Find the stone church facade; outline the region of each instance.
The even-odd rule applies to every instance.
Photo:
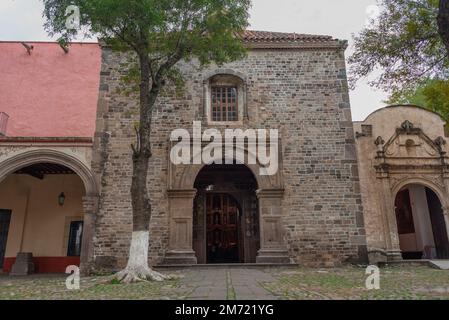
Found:
[[[300,263],[304,265],[334,266],[349,261],[363,261],[366,256],[366,244],[353,133],[344,58],[346,43],[330,37],[275,33],[247,32],[243,38],[249,50],[246,59],[221,66],[212,65],[201,68],[195,61],[178,65],[185,79],[184,90],[168,89],[159,99],[155,109],[152,135],[153,151],[148,178],[152,210],[150,230],[150,260],[153,265],[166,264],[170,265],[223,262],[260,263]],[[132,227],[132,216],[129,190],[132,172],[130,146],[134,138],[133,129],[137,99],[119,94],[124,67],[132,56],[103,47],[99,99],[92,169],[99,185],[99,195],[90,261],[104,268],[123,267],[126,262]],[[168,157],[174,142],[169,140],[171,132],[179,128],[191,130],[194,121],[200,121],[203,129],[214,128],[223,132],[226,128],[278,129],[279,133],[279,169],[274,176],[259,175],[260,165],[174,165]],[[223,96],[228,94],[228,112],[223,113],[215,107],[217,89]],[[214,221],[214,210],[225,214],[220,222]],[[228,230],[212,231],[219,224]],[[245,155],[250,151],[244,146]]]

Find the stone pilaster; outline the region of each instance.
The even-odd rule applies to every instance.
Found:
[[[93,241],[95,234],[95,218],[97,214],[98,209],[99,197],[95,195],[83,197],[84,218],[83,221],[83,232],[81,253],[80,262],[80,268],[81,274],[88,275],[93,266],[94,261],[93,246]]]
[[[257,195],[259,199],[260,221],[260,249],[255,263],[290,263],[290,260],[287,248],[284,243],[284,233],[282,223],[282,199],[285,191],[281,189],[270,190],[270,189],[257,190]]]
[[[197,259],[193,247],[193,239],[192,235],[193,231],[193,203],[197,190],[195,189],[187,189],[185,190],[168,190],[170,226],[169,247],[164,259],[164,264],[175,265],[186,265],[197,264]]]
[[[444,167],[442,176],[445,189],[446,195],[445,199],[440,199],[440,200],[442,207],[444,218],[446,224],[446,228],[448,236],[449,236],[449,204],[446,199],[449,199],[449,170],[446,166]]]
[[[390,185],[390,181],[389,176],[387,172],[384,172],[378,175],[382,190],[381,204],[381,208],[383,217],[382,218],[384,225],[385,250],[387,261],[393,261],[402,260],[402,257],[400,248],[396,217],[395,213],[394,202],[392,195],[392,191]]]

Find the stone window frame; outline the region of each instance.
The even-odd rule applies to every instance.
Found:
[[[247,119],[248,121],[247,102],[247,81],[245,75],[239,72],[229,69],[218,69],[206,75],[203,81],[203,111],[202,109],[203,119],[207,124],[217,126],[242,126]],[[237,87],[238,103],[237,107],[238,111],[238,117],[237,121],[212,121],[212,103],[211,99],[212,95],[212,87],[216,86],[232,86]]]

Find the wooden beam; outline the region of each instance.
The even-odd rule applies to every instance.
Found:
[[[21,170],[23,173],[31,176],[40,180],[44,180],[45,175],[41,173],[33,170],[27,169],[29,168],[25,168]]]

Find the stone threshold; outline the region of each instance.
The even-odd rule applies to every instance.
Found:
[[[211,269],[232,268],[248,268],[252,269],[269,268],[277,268],[281,267],[292,268],[299,268],[299,264],[290,264],[260,263],[232,263],[228,264],[202,264],[180,265],[167,265],[169,264],[153,266],[156,269],[174,269],[172,268],[179,269]]]
[[[435,259],[431,260],[427,259],[421,259],[419,260],[404,260],[394,261],[379,263],[380,266],[390,266],[394,265],[398,266],[426,266],[439,269],[443,269],[439,266],[439,262],[442,263],[448,263],[449,265],[449,260],[441,260]]]

